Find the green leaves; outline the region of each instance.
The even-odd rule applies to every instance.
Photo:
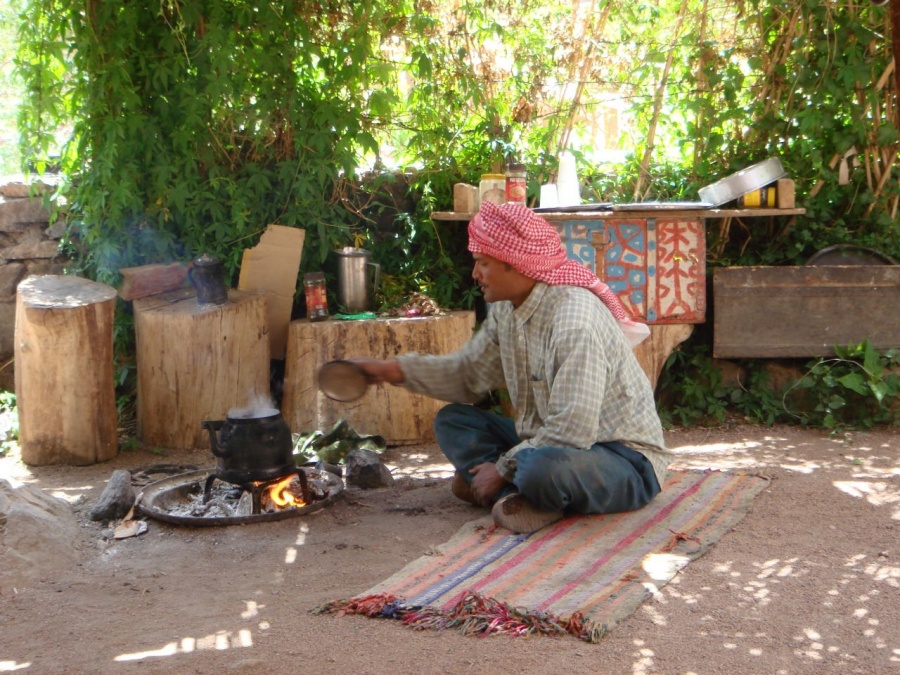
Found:
[[[734,414],[740,414],[744,421],[769,425],[780,423],[798,424],[834,430],[871,428],[879,424],[900,425],[900,350],[876,351],[867,340],[857,345],[834,346],[836,357],[815,359],[805,364],[793,379],[790,365],[781,365],[779,383],[774,382],[766,362],[755,360],[740,362],[740,381],[725,387],[717,363],[709,357],[708,348],[701,344],[687,344],[671,355],[660,379],[659,392],[661,402],[660,413],[667,425],[675,422],[685,425],[721,423]]]

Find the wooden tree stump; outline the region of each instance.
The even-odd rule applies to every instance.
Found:
[[[114,458],[118,452],[113,349],[113,324],[116,290],[109,286],[74,276],[41,275],[27,278],[19,286],[17,292],[15,336],[15,385],[19,418],[21,455],[24,463],[31,465],[67,464],[88,465]]]
[[[332,320],[312,323],[305,319],[290,323],[286,353],[286,371],[282,414],[294,433],[307,433],[317,430],[326,430],[343,418],[360,435],[382,435],[389,445],[415,444],[434,440],[433,424],[434,416],[446,403],[390,385],[370,386],[363,397],[353,402],[343,403],[329,399],[317,389],[317,374],[320,366],[331,360],[361,356],[388,358],[411,351],[426,354],[445,354],[457,350],[471,337],[475,319],[474,312],[452,312],[445,315],[414,318],[398,318],[351,321]]]
[[[655,391],[659,376],[668,358],[674,350],[692,334],[693,324],[659,324],[650,326],[651,335],[633,349],[634,355],[650,381],[652,387]]]
[[[137,370],[137,423],[138,439],[148,445],[178,449],[209,448],[208,432],[200,426],[202,421],[224,419],[230,409],[262,405],[275,407],[269,399],[270,358],[265,295],[229,290],[229,302],[223,305],[200,305],[192,288],[134,300]]]

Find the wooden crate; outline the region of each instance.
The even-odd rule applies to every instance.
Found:
[[[824,356],[834,355],[834,345],[858,344],[866,339],[878,350],[900,347],[900,265],[865,266],[741,267],[715,269],[713,275],[714,355],[720,358],[770,358]]]

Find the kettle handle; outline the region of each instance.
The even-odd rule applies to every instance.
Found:
[[[211,449],[214,455],[223,459],[228,457],[231,453],[231,448],[221,448],[218,443],[217,432],[222,429],[225,423],[223,420],[217,420],[215,421],[205,421],[201,422],[201,427],[207,429],[209,433]]]
[[[376,293],[378,291],[380,283],[381,267],[380,263],[370,262],[369,261],[368,265],[374,267],[374,272],[373,289]]]

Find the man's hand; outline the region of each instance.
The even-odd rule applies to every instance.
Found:
[[[485,507],[490,506],[495,497],[506,487],[507,482],[498,472],[495,463],[482,463],[474,467],[470,470],[470,474],[474,476],[470,486],[472,494],[477,504]]]
[[[398,363],[395,359],[384,360],[367,358],[352,358],[348,360],[358,366],[365,374],[370,384],[388,383],[393,384],[400,384],[404,382],[405,377]]]

